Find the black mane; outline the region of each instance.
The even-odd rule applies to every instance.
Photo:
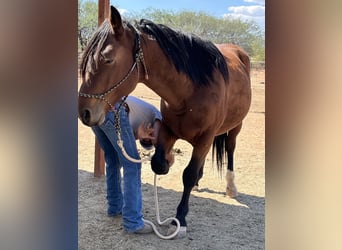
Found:
[[[113,33],[110,22],[106,19],[101,25],[95,32],[92,36],[89,42],[83,52],[80,67],[80,74],[82,77],[85,75],[86,71],[93,73],[95,72],[98,66],[97,63],[98,63],[96,59],[94,58],[96,54],[98,54],[104,43],[109,35]]]
[[[228,80],[228,68],[224,57],[214,44],[212,42],[203,40],[197,36],[183,33],[172,29],[162,24],[156,24],[151,21],[143,19],[137,25],[139,30],[150,35],[154,36],[166,56],[175,66],[178,72],[181,72],[185,74],[197,85],[209,85],[212,79],[212,76],[214,69],[218,69],[226,81]],[[107,37],[113,32],[109,20],[105,20],[103,23],[93,35],[83,53],[80,68],[80,75],[83,77],[86,71],[94,73],[98,67],[96,55],[99,53]],[[133,29],[132,25],[125,21],[125,25]]]
[[[212,78],[213,71],[215,68],[219,70],[226,81],[228,80],[228,68],[224,57],[214,44],[210,41],[206,41],[194,35],[185,34],[174,30],[162,24],[156,24],[151,21],[144,19],[142,19],[138,25],[138,29],[145,33],[154,36],[164,53],[175,66],[178,72],[182,72],[189,76],[189,77],[195,84],[202,85],[209,85]]]

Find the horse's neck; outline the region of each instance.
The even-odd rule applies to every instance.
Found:
[[[193,87],[188,77],[178,72],[173,64],[169,62],[162,50],[160,48],[157,41],[149,39],[147,36],[144,36],[143,51],[147,71],[148,75],[148,80],[141,80],[145,85],[150,88],[165,100],[166,100],[168,104],[176,109],[187,99],[192,92]]]

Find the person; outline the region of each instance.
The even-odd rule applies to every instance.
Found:
[[[105,120],[101,125],[92,127],[92,128],[99,143],[104,152],[106,167],[107,202],[108,204],[107,213],[110,217],[122,215],[124,229],[126,232],[142,234],[154,232],[149,224],[144,223],[142,211],[141,169],[141,163],[135,163],[126,159],[117,143],[118,138],[115,129],[115,110],[110,110],[106,115]],[[119,122],[124,149],[131,158],[140,159],[137,147],[136,140],[139,140],[142,146],[146,149],[150,149],[156,144],[161,123],[162,117],[158,109],[152,105],[138,98],[129,95],[124,102],[120,101],[115,105],[116,111],[119,107]],[[119,170],[123,167],[123,177]],[[123,180],[123,187],[121,183]]]

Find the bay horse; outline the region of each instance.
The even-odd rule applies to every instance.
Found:
[[[231,197],[236,197],[237,191],[234,183],[233,156],[237,136],[242,126],[242,122],[248,111],[251,103],[250,64],[249,58],[242,48],[232,44],[215,45],[194,35],[189,35],[172,29],[166,26],[143,19],[138,23],[133,24],[122,19],[121,15],[115,7],[111,6],[110,14],[94,34],[83,53],[80,69],[82,84],[79,91],[78,108],[80,120],[87,126],[99,125],[104,121],[106,112],[110,109],[125,96],[129,95],[135,88],[139,82],[144,84],[158,94],[161,98],[160,108],[163,118],[154,155],[151,160],[152,170],[159,175],[164,175],[168,173],[170,167],[165,155],[170,153],[177,139],[187,140],[193,147],[191,159],[183,173],[183,183],[184,187],[182,197],[177,209],[176,217],[185,229],[187,225],[185,218],[189,209],[189,198],[192,190],[202,176],[205,159],[211,147],[216,154],[217,169],[222,170],[226,156],[228,160],[226,177],[227,181],[226,193]]]

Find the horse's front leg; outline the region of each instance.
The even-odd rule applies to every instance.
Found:
[[[184,186],[182,198],[177,208],[177,212],[176,217],[179,221],[182,228],[183,228],[182,232],[177,237],[185,237],[187,224],[186,220],[186,216],[189,211],[189,202],[190,194],[193,188],[199,179],[200,173],[203,169],[205,158],[208,152],[210,147],[210,143],[204,143],[199,146],[194,146],[192,157],[188,165],[185,169],[183,173],[183,184]]]
[[[204,162],[204,161],[200,162],[196,159],[192,158],[190,161],[189,165],[187,166],[183,172],[183,184],[184,186],[182,198],[177,208],[177,213],[176,217],[180,222],[181,226],[187,227],[186,219],[185,218],[188,213],[189,209],[189,202],[190,194],[198,179],[200,169]]]
[[[169,169],[173,162],[172,152],[171,151],[176,140],[177,139],[169,128],[162,122],[159,132],[157,144],[156,146],[155,153],[152,157],[151,162],[151,167],[154,172],[159,175],[163,175],[168,173]]]

